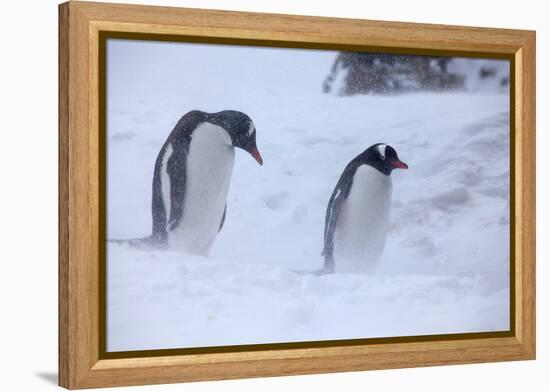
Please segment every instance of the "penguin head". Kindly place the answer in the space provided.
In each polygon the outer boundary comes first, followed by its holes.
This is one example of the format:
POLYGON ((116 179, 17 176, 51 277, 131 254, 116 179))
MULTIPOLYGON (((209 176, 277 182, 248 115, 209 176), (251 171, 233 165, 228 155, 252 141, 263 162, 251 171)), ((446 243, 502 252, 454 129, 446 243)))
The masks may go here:
POLYGON ((226 110, 211 115, 213 120, 228 132, 231 138, 232 143, 234 147, 240 148, 246 151, 261 165, 263 165, 263 160, 258 150, 256 143, 256 129, 252 120, 245 114, 239 111, 230 110, 226 110))
POLYGON ((362 155, 361 158, 365 163, 375 168, 384 174, 389 176, 394 169, 408 169, 408 165, 400 160, 396 151, 392 146, 382 143, 377 143, 368 148, 362 155))

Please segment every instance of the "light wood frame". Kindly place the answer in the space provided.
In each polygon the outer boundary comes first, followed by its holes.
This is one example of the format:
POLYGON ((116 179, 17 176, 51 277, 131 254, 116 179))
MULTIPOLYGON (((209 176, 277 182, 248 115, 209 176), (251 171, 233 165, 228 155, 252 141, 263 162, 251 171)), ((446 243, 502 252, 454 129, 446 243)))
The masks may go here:
POLYGON ((464 27, 220 11, 81 2, 71 2, 59 5, 59 384, 70 389, 284 375, 531 359, 535 359, 535 33, 531 31, 464 27), (511 238, 512 256, 511 283, 514 321, 510 333, 504 336, 453 339, 395 340, 391 342, 323 347, 301 347, 147 357, 105 359, 100 357, 99 309, 100 285, 99 279, 100 235, 100 175, 102 168, 99 131, 99 35, 103 31, 163 34, 167 36, 189 36, 215 40, 226 39, 283 44, 290 47, 307 45, 395 50, 404 53, 425 53, 442 52, 490 57, 509 58, 514 65, 511 76, 512 118, 512 218, 514 222, 511 238))

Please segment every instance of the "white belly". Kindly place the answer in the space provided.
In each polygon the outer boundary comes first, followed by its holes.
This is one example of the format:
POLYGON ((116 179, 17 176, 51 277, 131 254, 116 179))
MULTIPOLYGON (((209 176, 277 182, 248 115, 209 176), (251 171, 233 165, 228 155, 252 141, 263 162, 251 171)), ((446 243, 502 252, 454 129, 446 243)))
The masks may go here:
POLYGON ((343 203, 335 234, 335 263, 337 271, 370 271, 375 268, 384 248, 389 221, 389 215, 391 203, 392 187, 391 177, 384 175, 369 165, 362 165, 357 170, 350 193, 343 203))
POLYGON ((234 162, 234 150, 229 136, 224 129, 213 124, 205 123, 195 130, 192 135, 186 166, 186 188, 182 218, 178 226, 169 231, 168 236, 170 248, 178 249, 193 254, 206 256, 217 235, 227 199, 234 162))

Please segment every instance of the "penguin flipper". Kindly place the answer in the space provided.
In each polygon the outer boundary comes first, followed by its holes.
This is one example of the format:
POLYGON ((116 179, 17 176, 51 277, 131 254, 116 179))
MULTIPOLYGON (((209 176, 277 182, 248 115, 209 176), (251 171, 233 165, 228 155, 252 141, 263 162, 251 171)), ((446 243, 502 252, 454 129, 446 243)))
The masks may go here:
POLYGON ((333 254, 334 250, 334 237, 339 219, 343 203, 349 194, 352 186, 355 169, 350 169, 346 168, 335 187, 328 204, 325 219, 324 242, 324 246, 321 255, 324 256, 324 265, 320 272, 324 274, 333 272, 335 267, 333 254))
POLYGON ((225 205, 223 214, 218 231, 219 232, 220 232, 224 225, 226 217, 227 206, 227 202, 225 205))
POLYGON ((167 172, 170 178, 170 192, 171 204, 170 213, 167 217, 167 222, 166 227, 168 231, 178 226, 183 216, 183 208, 185 200, 186 186, 187 181, 186 174, 186 170, 187 148, 177 148, 172 154, 167 163, 167 172))
POLYGON ((333 193, 329 202, 325 218, 325 224, 324 247, 321 254, 324 258, 324 269, 334 269, 334 260, 333 256, 334 248, 334 237, 341 210, 343 197, 340 190, 337 188, 333 193))

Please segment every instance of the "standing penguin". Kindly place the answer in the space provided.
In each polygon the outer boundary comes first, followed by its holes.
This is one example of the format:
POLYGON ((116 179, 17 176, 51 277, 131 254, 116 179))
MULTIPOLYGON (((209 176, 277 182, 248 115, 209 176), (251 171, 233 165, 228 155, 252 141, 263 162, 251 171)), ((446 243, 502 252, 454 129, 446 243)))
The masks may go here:
POLYGON ((196 110, 187 113, 180 119, 162 147, 156 160, 152 186, 152 236, 143 239, 131 240, 130 244, 143 244, 174 249, 197 255, 207 255, 225 219, 227 198, 234 162, 234 148, 240 148, 251 154, 261 166, 263 161, 256 145, 256 129, 251 119, 242 112, 229 110, 213 113, 208 113, 196 110))
POLYGON ((325 219, 324 246, 322 254, 324 258, 324 266, 317 274, 332 273, 335 268, 335 257, 339 263, 350 263, 357 269, 367 270, 375 265, 382 253, 384 247, 388 225, 392 193, 392 186, 391 173, 395 168, 408 169, 408 165, 400 160, 395 149, 385 144, 379 143, 373 145, 353 159, 346 167, 340 177, 329 201, 325 219))

